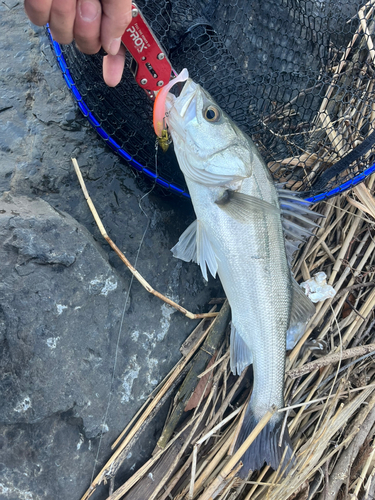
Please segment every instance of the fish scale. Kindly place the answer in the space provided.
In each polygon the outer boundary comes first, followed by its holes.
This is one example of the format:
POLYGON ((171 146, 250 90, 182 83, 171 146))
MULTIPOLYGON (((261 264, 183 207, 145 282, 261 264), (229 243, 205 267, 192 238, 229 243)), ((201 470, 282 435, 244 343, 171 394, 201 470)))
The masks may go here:
MULTIPOLYGON (((232 310, 232 322, 237 332, 245 342, 252 352, 254 375, 254 385, 252 397, 249 406, 258 420, 274 405, 280 408, 284 406, 283 400, 286 332, 288 328, 292 297, 290 274, 285 253, 281 223, 274 215, 256 213, 246 224, 237 222, 220 209, 215 201, 219 196, 220 188, 213 189, 191 181, 187 178, 187 183, 197 218, 203 225, 218 258, 218 274, 232 310)), ((282 417, 277 413, 273 418, 273 422, 280 421, 282 417)), ((247 191, 253 192, 254 188, 247 191)))
MULTIPOLYGON (((240 374, 247 365, 253 363, 254 379, 253 390, 235 448, 241 445, 267 411, 273 406, 283 407, 286 338, 288 329, 300 322, 304 324, 312 313, 311 304, 292 279, 284 238, 278 192, 256 147, 249 137, 242 133, 232 121, 200 86, 188 79, 178 99, 169 93, 166 103, 168 125, 174 144, 175 152, 189 189, 197 220, 188 227, 172 250, 175 256, 187 261, 193 260, 201 266, 203 275, 207 280, 207 268, 214 277, 218 273, 232 310, 231 367, 234 374, 240 374)), ((277 469, 286 448, 285 461, 291 459, 292 447, 287 429, 282 433, 282 414, 276 413, 242 458, 243 465, 240 474, 244 478, 250 470, 259 469, 265 462, 277 469)))

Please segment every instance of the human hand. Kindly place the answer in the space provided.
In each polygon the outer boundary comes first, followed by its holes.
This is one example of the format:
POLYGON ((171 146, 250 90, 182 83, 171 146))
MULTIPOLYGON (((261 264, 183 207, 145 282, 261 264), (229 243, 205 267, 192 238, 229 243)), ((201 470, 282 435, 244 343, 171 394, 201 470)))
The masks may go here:
POLYGON ((78 47, 85 54, 93 54, 98 52, 101 47, 109 54, 103 58, 103 77, 108 86, 115 86, 120 82, 125 62, 125 49, 121 42, 121 37, 131 20, 131 0, 25 0, 24 4, 27 15, 34 24, 41 26, 48 23, 53 37, 58 43, 65 44, 71 43, 74 38, 78 47))

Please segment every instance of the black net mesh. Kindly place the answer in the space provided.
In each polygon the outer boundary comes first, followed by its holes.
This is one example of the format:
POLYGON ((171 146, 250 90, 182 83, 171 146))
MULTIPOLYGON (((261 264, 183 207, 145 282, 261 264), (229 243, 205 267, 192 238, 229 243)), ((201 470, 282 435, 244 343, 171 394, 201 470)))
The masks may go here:
MULTIPOLYGON (((338 174, 333 166, 351 150, 362 143, 373 131, 375 115, 374 84, 375 51, 372 45, 375 17, 373 4, 350 0, 229 0, 143 0, 136 2, 166 51, 176 72, 186 67, 191 77, 205 88, 240 127, 255 140, 276 181, 286 182, 286 187, 314 194, 318 189, 327 191, 358 175, 374 163, 374 149, 370 147, 346 169, 338 174), (324 186, 319 185, 318 179, 325 170, 324 186)), ((102 57, 82 55, 72 44, 62 50, 72 77, 88 106, 108 134, 137 161, 152 171, 155 164, 155 137, 152 127, 152 106, 143 90, 138 87, 129 70, 130 57, 121 83, 113 90, 104 84, 101 74, 102 57)), ((159 160, 160 174, 170 182, 184 184, 171 147, 159 160)))

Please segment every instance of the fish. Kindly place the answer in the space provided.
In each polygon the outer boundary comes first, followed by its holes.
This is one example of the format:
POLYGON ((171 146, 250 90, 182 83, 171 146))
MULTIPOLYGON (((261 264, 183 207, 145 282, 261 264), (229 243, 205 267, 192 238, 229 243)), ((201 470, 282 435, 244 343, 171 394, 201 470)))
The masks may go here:
MULTIPOLYGON (((243 133, 207 92, 184 73, 185 84, 178 98, 169 92, 159 99, 157 112, 159 126, 156 132, 160 134, 160 117, 164 111, 166 121, 180 168, 183 172, 197 219, 184 231, 172 251, 174 256, 187 262, 194 261, 200 266, 204 278, 208 281, 208 271, 214 277, 219 276, 231 308, 230 366, 233 373, 238 376, 248 365, 253 364, 253 389, 236 443, 235 449, 239 448, 270 408, 284 408, 284 380, 287 336, 289 346, 294 345, 303 334, 306 323, 316 310, 292 276, 290 265, 292 253, 317 224, 312 220, 308 204, 296 194, 275 185, 269 171, 252 139, 243 133)), ((276 470, 282 464, 289 471, 293 450, 287 427, 283 429, 284 412, 276 412, 242 457, 241 477, 245 478, 250 471, 258 470, 266 463, 276 470)))

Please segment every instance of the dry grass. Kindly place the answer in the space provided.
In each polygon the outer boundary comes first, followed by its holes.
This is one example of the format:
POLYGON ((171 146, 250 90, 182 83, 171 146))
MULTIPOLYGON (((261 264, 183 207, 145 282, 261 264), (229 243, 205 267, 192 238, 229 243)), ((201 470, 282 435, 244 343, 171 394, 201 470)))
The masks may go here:
MULTIPOLYGON (((359 145, 374 131, 375 113, 375 93, 374 80, 375 58, 374 40, 375 26, 375 0, 370 0, 358 11, 358 27, 346 47, 333 47, 326 70, 330 77, 323 99, 313 124, 308 124, 307 129, 300 132, 286 133, 279 132, 277 123, 283 124, 282 119, 275 120, 276 115, 298 114, 296 103, 298 96, 288 103, 281 105, 277 113, 272 113, 264 119, 264 125, 268 131, 280 139, 294 151, 299 151, 298 155, 269 162, 268 166, 278 180, 293 190, 309 189, 317 178, 354 148, 359 145), (302 149, 303 137, 308 137, 302 149), (276 124, 274 131, 271 124, 276 124)), ((352 172, 359 172, 367 162, 374 158, 374 148, 371 148, 361 159, 361 163, 351 165, 352 172)), ((301 90, 301 96, 317 90, 314 86, 309 89, 301 90)), ((322 85, 321 81, 316 85, 322 85)))
POLYGON ((244 381, 251 376, 232 377, 229 369, 228 336, 224 335, 228 321, 228 306, 224 304, 218 317, 203 319, 183 351, 182 359, 127 429, 126 434, 116 445, 113 458, 100 473, 98 483, 112 478, 121 465, 122 459, 136 443, 143 426, 149 419, 157 418, 158 402, 162 403, 178 383, 181 391, 174 401, 158 445, 149 461, 126 482, 109 495, 110 500, 121 499, 178 500, 219 498, 223 500, 278 499, 371 499, 375 489, 375 449, 372 444, 375 421, 375 366, 372 358, 375 353, 374 309, 375 301, 375 235, 374 218, 368 214, 375 210, 375 199, 372 194, 375 176, 357 191, 321 204, 316 208, 326 215, 315 237, 311 238, 300 251, 294 265, 297 280, 301 281, 322 270, 326 272, 337 293, 336 297, 318 304, 305 336, 292 352, 288 353, 285 389, 289 430, 297 457, 296 464, 286 479, 266 466, 243 481, 236 476, 238 457, 229 455, 241 421, 242 409, 249 391, 244 381), (327 356, 315 358, 309 349, 304 347, 304 340, 311 337, 325 340, 329 347, 327 356), (180 400, 185 407, 199 380, 204 380, 195 396, 197 407, 183 416, 180 400), (196 354, 187 374, 182 369, 195 352, 205 353, 204 361, 196 354), (216 360, 209 369, 203 369, 214 355, 216 360), (360 198, 367 211, 356 206, 360 198), (193 368, 199 364, 199 373, 193 368))
MULTIPOLYGON (((230 374, 228 350, 228 305, 218 300, 210 312, 212 317, 216 307, 221 310, 215 318, 204 318, 181 349, 182 359, 155 391, 113 446, 113 455, 82 499, 86 500, 100 483, 109 481, 108 500, 194 500, 253 500, 257 499, 278 500, 370 500, 375 498, 375 366, 373 357, 375 353, 375 252, 375 219, 374 176, 351 191, 319 205, 314 209, 325 216, 316 232, 299 251, 292 268, 298 282, 307 280, 320 270, 325 272, 336 291, 336 296, 318 304, 304 336, 292 352, 287 354, 285 382, 285 399, 287 407, 283 409, 297 459, 287 478, 266 466, 243 481, 236 476, 241 464, 233 453, 233 445, 243 417, 243 409, 251 391, 251 369, 245 370, 239 378, 230 374), (134 447, 143 428, 152 418, 158 418, 158 411, 171 395, 176 394, 158 444, 150 460, 127 481, 115 489, 113 480, 127 454, 134 447), (325 357, 316 358, 305 342, 310 338, 325 341, 328 347, 325 357), (188 413, 183 411, 189 401, 192 408, 188 413)), ((348 76, 348 57, 355 42, 354 38, 333 71, 332 85, 328 89, 317 118, 317 127, 324 131, 330 145, 324 153, 325 162, 334 162, 364 138, 356 133, 368 120, 367 136, 373 129, 375 110, 373 102, 344 102, 333 122, 330 116, 330 101, 334 86, 339 80, 348 76), (344 120, 350 114, 350 124, 344 120)), ((375 54, 367 22, 374 13, 375 0, 370 0, 360 12, 360 25, 357 36, 364 32, 369 55, 365 63, 375 62, 375 54)), ((280 164, 306 165, 306 159, 313 165, 318 161, 316 153, 286 159, 280 164)), ((374 81, 362 76, 357 85, 366 86, 363 90, 372 95, 374 81)), ((270 417, 269 412, 246 442, 247 446, 270 417)))

